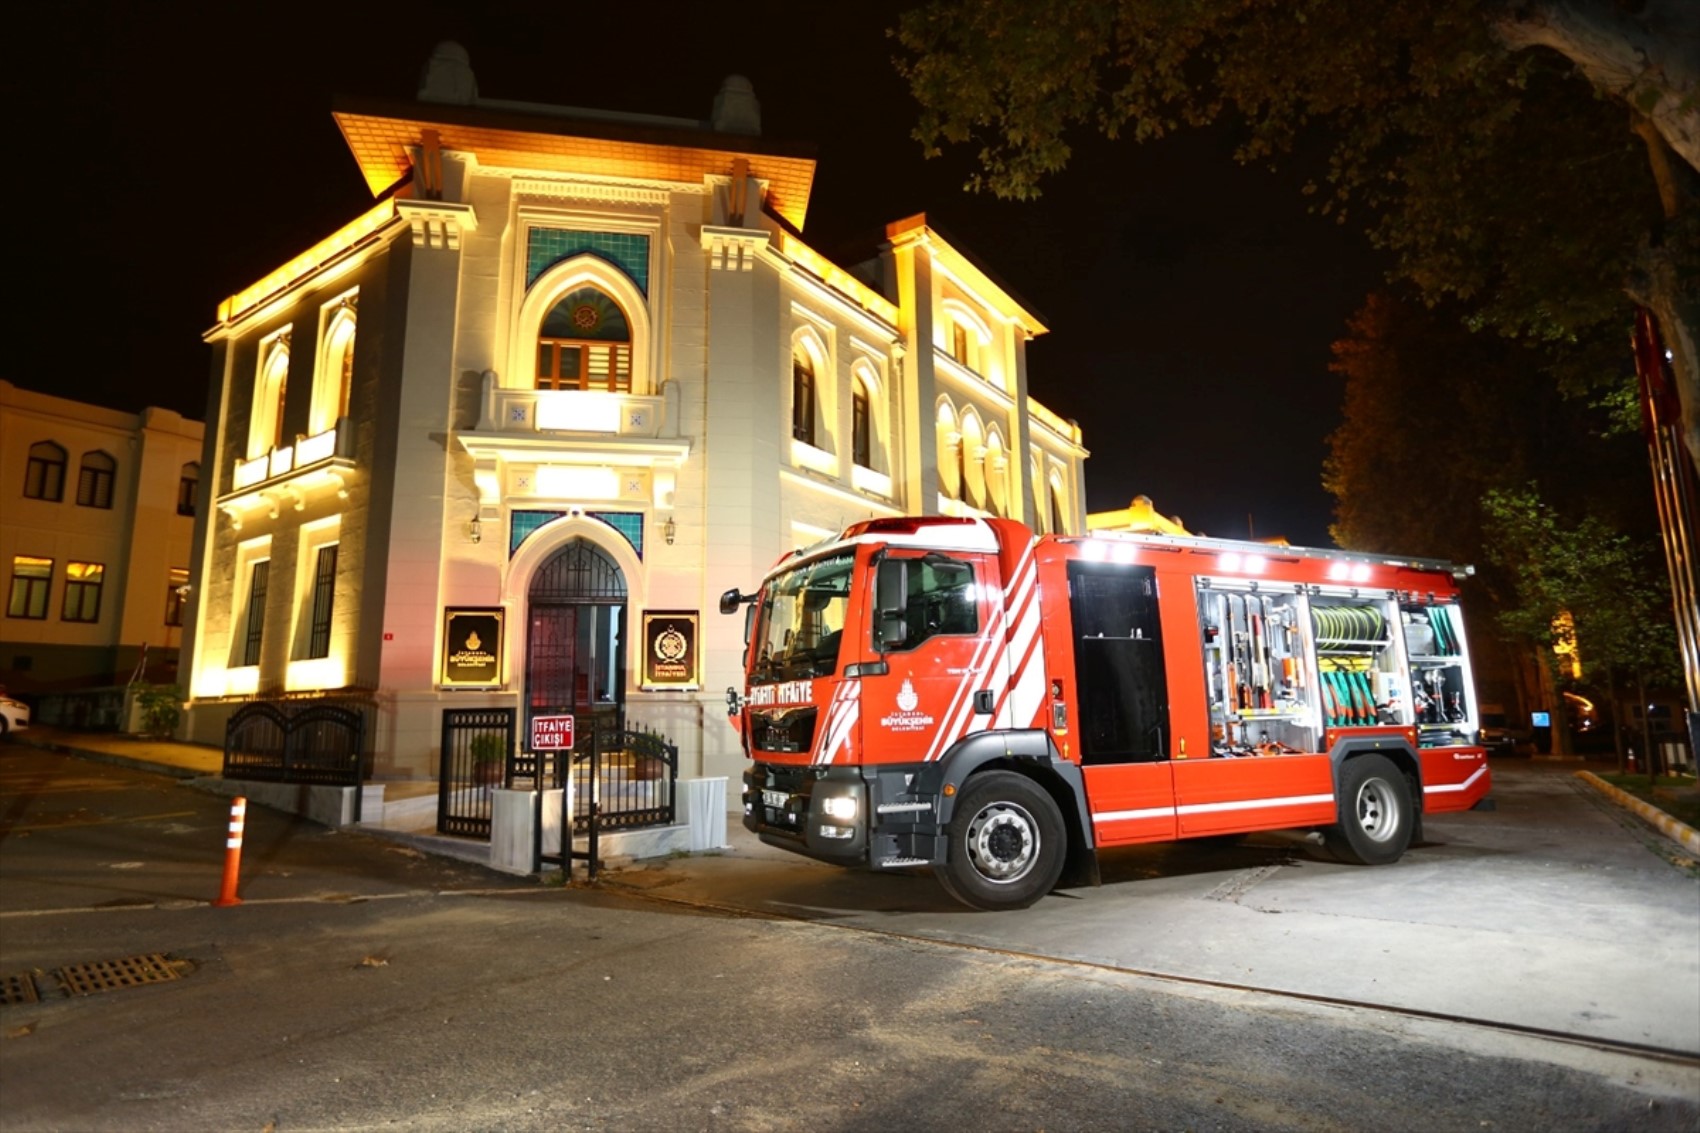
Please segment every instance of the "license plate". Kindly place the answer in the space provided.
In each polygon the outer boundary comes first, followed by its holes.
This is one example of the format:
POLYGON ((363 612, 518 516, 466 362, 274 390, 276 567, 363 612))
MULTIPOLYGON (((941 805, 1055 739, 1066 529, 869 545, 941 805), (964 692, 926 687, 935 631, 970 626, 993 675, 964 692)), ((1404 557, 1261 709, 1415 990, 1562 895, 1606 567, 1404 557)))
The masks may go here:
POLYGON ((784 791, 762 790, 764 806, 779 810, 784 810, 790 799, 790 795, 784 791))

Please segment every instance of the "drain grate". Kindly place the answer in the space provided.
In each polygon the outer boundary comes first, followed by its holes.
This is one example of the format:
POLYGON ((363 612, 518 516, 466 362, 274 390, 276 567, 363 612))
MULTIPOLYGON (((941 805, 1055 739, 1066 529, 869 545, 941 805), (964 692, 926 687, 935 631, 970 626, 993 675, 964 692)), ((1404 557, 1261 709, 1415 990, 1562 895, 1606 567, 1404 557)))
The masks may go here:
POLYGON ((9 1006, 34 1003, 39 1002, 39 997, 32 974, 27 973, 0 976, 0 1006, 9 1006))
POLYGON ((53 974, 66 994, 76 996, 180 979, 185 966, 169 960, 162 954, 155 953, 109 961, 100 961, 68 966, 55 970, 53 974))

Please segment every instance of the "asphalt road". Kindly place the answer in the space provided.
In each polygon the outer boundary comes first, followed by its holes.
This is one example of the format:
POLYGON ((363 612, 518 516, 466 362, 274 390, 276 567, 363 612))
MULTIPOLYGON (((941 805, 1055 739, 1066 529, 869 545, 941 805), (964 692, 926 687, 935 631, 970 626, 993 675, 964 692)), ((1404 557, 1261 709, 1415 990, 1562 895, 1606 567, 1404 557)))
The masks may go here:
MULTIPOLYGON (((11 746, 0 748, 0 975, 31 973, 45 993, 58 970, 155 952, 179 964, 173 981, 0 1008, 0 1129, 749 1129, 1694 1130, 1700 1123, 1700 1062, 1304 997, 1117 970, 1116 956, 1194 957, 1231 975, 1268 964, 1311 970, 1283 953, 1326 950, 1341 975, 1388 962, 1362 952, 1358 927, 1327 903, 1354 903, 1365 921, 1397 904, 1395 890, 1353 898, 1353 885, 1446 887, 1430 874, 1508 867, 1527 852, 1495 850, 1497 825, 1436 838, 1453 857, 1366 872, 1312 863, 1293 842, 1192 856, 1175 850, 1118 856, 1103 889, 1049 897, 1030 913, 987 916, 950 911, 926 880, 848 875, 753 848, 613 873, 598 891, 517 880, 385 842, 251 809, 240 907, 215 908, 227 804, 166 779, 11 746), (1278 945, 1245 926, 1289 922, 1255 910, 1278 900, 1294 921, 1332 916, 1342 932, 1278 945), (1187 898, 1221 912, 1165 928, 1187 898), (1055 957, 1031 953, 1029 936, 1050 939, 1055 957)), ((1564 814, 1653 864, 1609 866, 1622 916, 1659 918, 1645 904, 1675 896, 1694 911, 1697 882, 1651 853, 1630 831, 1562 785, 1530 790, 1532 808, 1548 789, 1564 814)), ((1467 914, 1440 899, 1401 917, 1435 935, 1467 914)), ((1536 947, 1503 925, 1471 942, 1511 950, 1536 947)), ((1538 891, 1507 913, 1515 921, 1543 902, 1538 891)), ((1583 934, 1602 909, 1574 918, 1583 934)))

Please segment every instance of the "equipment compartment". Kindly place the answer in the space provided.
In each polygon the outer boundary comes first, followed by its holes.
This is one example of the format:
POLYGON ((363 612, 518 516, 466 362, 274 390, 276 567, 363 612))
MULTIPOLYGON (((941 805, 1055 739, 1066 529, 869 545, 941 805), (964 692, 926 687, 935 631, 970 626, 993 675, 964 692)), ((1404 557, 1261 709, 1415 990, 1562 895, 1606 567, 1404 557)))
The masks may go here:
POLYGON ((1295 589, 1284 593, 1220 580, 1200 580, 1199 604, 1211 718, 1211 756, 1235 757, 1315 751, 1320 735, 1314 672, 1306 640, 1307 625, 1306 597, 1295 589))
POLYGON ((1477 706, 1473 703, 1472 680, 1462 634, 1462 613, 1457 605, 1408 602, 1399 605, 1404 644, 1412 673, 1413 714, 1422 747, 1473 742, 1476 732, 1477 706))

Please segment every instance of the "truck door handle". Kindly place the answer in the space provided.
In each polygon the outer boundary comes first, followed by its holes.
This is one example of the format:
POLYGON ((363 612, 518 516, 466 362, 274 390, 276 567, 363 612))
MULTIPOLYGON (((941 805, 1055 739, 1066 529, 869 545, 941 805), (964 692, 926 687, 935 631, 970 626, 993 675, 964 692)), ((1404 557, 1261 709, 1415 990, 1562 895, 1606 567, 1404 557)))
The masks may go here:
POLYGON ((975 714, 990 715, 995 711, 994 696, 990 689, 984 689, 974 692, 973 706, 975 714))

